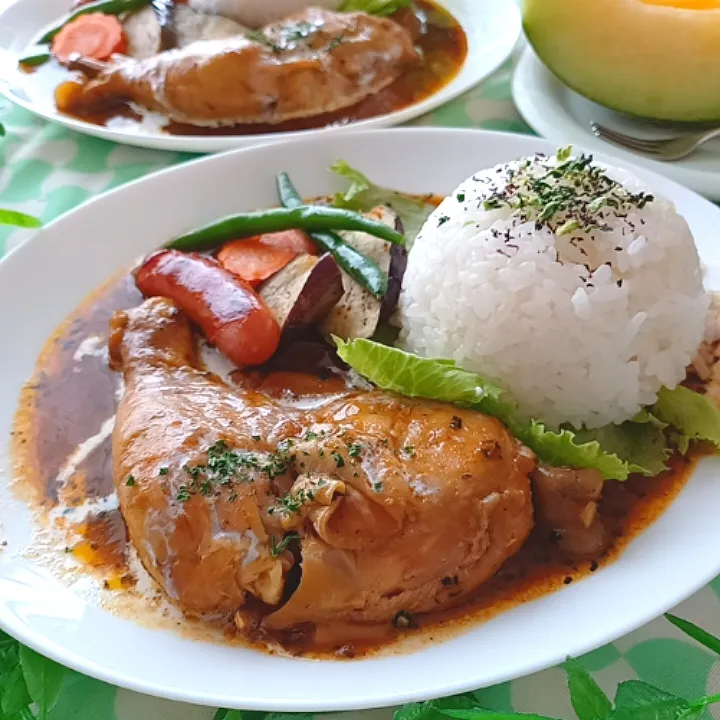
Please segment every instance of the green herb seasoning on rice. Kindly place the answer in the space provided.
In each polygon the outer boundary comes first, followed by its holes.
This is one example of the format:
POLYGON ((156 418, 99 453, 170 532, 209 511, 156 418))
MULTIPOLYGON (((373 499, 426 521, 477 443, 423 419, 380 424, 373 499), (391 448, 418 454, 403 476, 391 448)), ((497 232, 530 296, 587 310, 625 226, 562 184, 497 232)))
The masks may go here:
POLYGON ((708 300, 703 288, 698 256, 689 227, 670 202, 657 196, 630 174, 560 150, 556 157, 537 156, 480 172, 462 183, 438 208, 419 235, 410 254, 399 307, 402 346, 424 357, 445 357, 510 389, 522 413, 557 427, 565 423, 593 428, 630 419, 643 407, 654 403, 662 386, 673 390, 685 377, 686 371, 703 337, 708 300))

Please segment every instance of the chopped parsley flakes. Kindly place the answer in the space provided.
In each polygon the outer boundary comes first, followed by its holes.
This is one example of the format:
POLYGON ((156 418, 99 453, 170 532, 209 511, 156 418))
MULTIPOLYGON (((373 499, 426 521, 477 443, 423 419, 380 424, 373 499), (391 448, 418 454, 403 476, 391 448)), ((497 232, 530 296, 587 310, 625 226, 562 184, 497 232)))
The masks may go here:
POLYGON ((299 513, 300 509, 306 504, 314 501, 315 497, 313 491, 303 488, 294 493, 292 491, 279 498, 277 504, 267 509, 270 515, 278 514, 291 515, 299 513))
POLYGON ((291 532, 286 535, 278 542, 275 536, 271 536, 270 543, 270 550, 272 557, 277 557, 287 550, 293 542, 300 539, 299 533, 291 532))
POLYGON ((236 484, 253 482, 258 475, 266 475, 271 480, 284 474, 295 459, 295 455, 292 451, 293 441, 287 440, 280 443, 274 453, 264 454, 245 451, 235 451, 223 440, 219 440, 208 448, 206 465, 200 464, 192 466, 186 464, 183 469, 190 479, 188 483, 181 485, 176 498, 179 502, 186 502, 190 496, 198 494, 206 497, 219 493, 223 487, 231 491, 230 497, 237 498, 237 493, 232 491, 236 484))
POLYGON ((593 156, 584 154, 578 157, 572 157, 570 147, 558 150, 554 162, 538 157, 535 161, 528 159, 507 171, 507 182, 482 201, 482 208, 488 211, 508 207, 518 214, 523 221, 534 221, 538 227, 546 226, 559 235, 567 235, 576 231, 609 230, 608 217, 624 217, 631 209, 641 209, 654 200, 653 195, 643 192, 633 193, 607 175, 603 168, 593 164, 593 156))

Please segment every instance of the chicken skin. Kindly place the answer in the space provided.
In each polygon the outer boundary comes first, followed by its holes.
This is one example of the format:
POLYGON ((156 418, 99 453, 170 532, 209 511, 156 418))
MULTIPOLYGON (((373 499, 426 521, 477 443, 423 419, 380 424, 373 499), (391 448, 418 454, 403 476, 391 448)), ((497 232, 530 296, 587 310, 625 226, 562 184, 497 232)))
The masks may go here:
POLYGON ((166 298, 152 298, 136 309, 117 313, 112 322, 111 360, 125 376, 125 393, 119 407, 113 440, 114 478, 130 537, 147 571, 185 611, 197 613, 236 611, 253 595, 270 607, 263 621, 266 628, 284 630, 309 622, 318 627, 335 622, 366 624, 390 623, 400 612, 419 613, 450 607, 493 575, 523 544, 534 524, 529 477, 536 465, 535 458, 496 419, 448 405, 338 386, 303 409, 258 391, 228 385, 199 367, 190 328, 184 315, 166 298))
POLYGON ((118 103, 131 101, 181 122, 202 126, 217 126, 254 123, 276 123, 299 118, 310 117, 351 106, 389 85, 420 58, 410 34, 393 20, 359 13, 336 13, 318 8, 311 8, 256 32, 214 40, 199 41, 179 49, 169 50, 145 59, 117 57, 112 64, 78 91, 69 95, 61 110, 79 113, 98 111, 118 103))

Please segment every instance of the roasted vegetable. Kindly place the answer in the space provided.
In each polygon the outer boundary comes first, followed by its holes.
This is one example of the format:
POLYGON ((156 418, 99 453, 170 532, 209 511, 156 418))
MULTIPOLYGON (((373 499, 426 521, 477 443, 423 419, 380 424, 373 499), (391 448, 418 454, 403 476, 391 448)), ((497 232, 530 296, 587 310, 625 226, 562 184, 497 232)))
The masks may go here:
POLYGON ((357 231, 381 238, 391 243, 404 245, 403 235, 385 224, 351 211, 323 206, 305 206, 291 208, 276 208, 230 216, 179 237, 169 243, 168 248, 183 250, 210 250, 227 241, 233 239, 293 229, 299 229, 311 232, 334 230, 357 231))
POLYGON ((95 13, 102 13, 106 15, 119 15, 123 13, 139 9, 150 4, 150 0, 99 0, 85 5, 84 5, 74 12, 64 21, 46 32, 38 42, 41 44, 48 43, 68 24, 83 15, 95 13))
MULTIPOLYGON (((349 276, 344 274, 343 281, 345 291, 341 300, 328 315, 323 325, 323 330, 327 333, 343 339, 372 337, 381 319, 388 317, 394 309, 399 293, 405 266, 404 248, 397 248, 404 252, 393 261, 391 245, 383 241, 361 232, 359 233, 343 233, 343 240, 367 257, 371 258, 385 274, 395 272, 399 275, 391 280, 391 289, 386 297, 388 301, 374 297, 349 276)), ((389 207, 377 207, 367 216, 394 228, 399 227, 399 218, 389 207)))
POLYGON ((299 327, 316 323, 323 319, 339 301, 344 292, 341 272, 337 264, 328 253, 320 257, 305 254, 297 257, 282 270, 264 283, 260 288, 259 294, 278 322, 284 335, 290 331, 299 327))
POLYGON ((289 230, 278 233, 269 233, 253 238, 233 241, 223 246, 217 256, 221 265, 255 287, 259 282, 266 280, 289 264, 298 254, 316 254, 314 246, 304 232, 297 230, 289 230))
MULTIPOLYGON (((340 236, 333 232, 311 233, 312 241, 323 250, 330 253, 342 269, 353 279, 374 296, 379 298, 385 295, 388 285, 388 276, 380 270, 376 263, 345 242, 340 236)), ((295 188, 287 173, 281 173, 277 178, 278 195, 283 206, 289 208, 299 207, 303 205, 304 201, 295 188)))
MULTIPOLYGON (((390 261, 388 271, 388 289, 383 299, 380 315, 380 321, 387 320, 395 310, 398 302, 402 286, 403 279, 407 265, 407 252, 404 247, 396 246, 392 246, 390 252, 390 261)), ((396 214, 396 228, 401 230, 402 226, 400 218, 396 214)))

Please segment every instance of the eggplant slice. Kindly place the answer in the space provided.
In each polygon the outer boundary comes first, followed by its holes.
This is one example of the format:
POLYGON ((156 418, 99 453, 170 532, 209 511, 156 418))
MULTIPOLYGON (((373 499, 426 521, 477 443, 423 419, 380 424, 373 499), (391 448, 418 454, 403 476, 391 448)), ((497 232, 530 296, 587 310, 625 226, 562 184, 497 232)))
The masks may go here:
POLYGON ((307 254, 299 256, 261 285, 259 294, 274 315, 282 329, 283 337, 295 329, 320 322, 328 314, 341 298, 343 294, 343 283, 341 271, 329 253, 319 257, 307 254))
MULTIPOLYGON (((361 232, 340 233, 344 240, 360 252, 376 262, 380 269, 388 275, 388 289, 384 298, 377 299, 343 271, 342 276, 344 293, 341 299, 329 313, 323 324, 323 331, 329 335, 334 335, 344 340, 356 338, 369 338, 374 335, 379 323, 390 316, 396 307, 407 262, 407 253, 404 247, 393 245, 382 240, 361 232)), ((378 206, 366 214, 366 216, 384 223, 402 232, 402 224, 398 215, 388 206, 378 206)))

